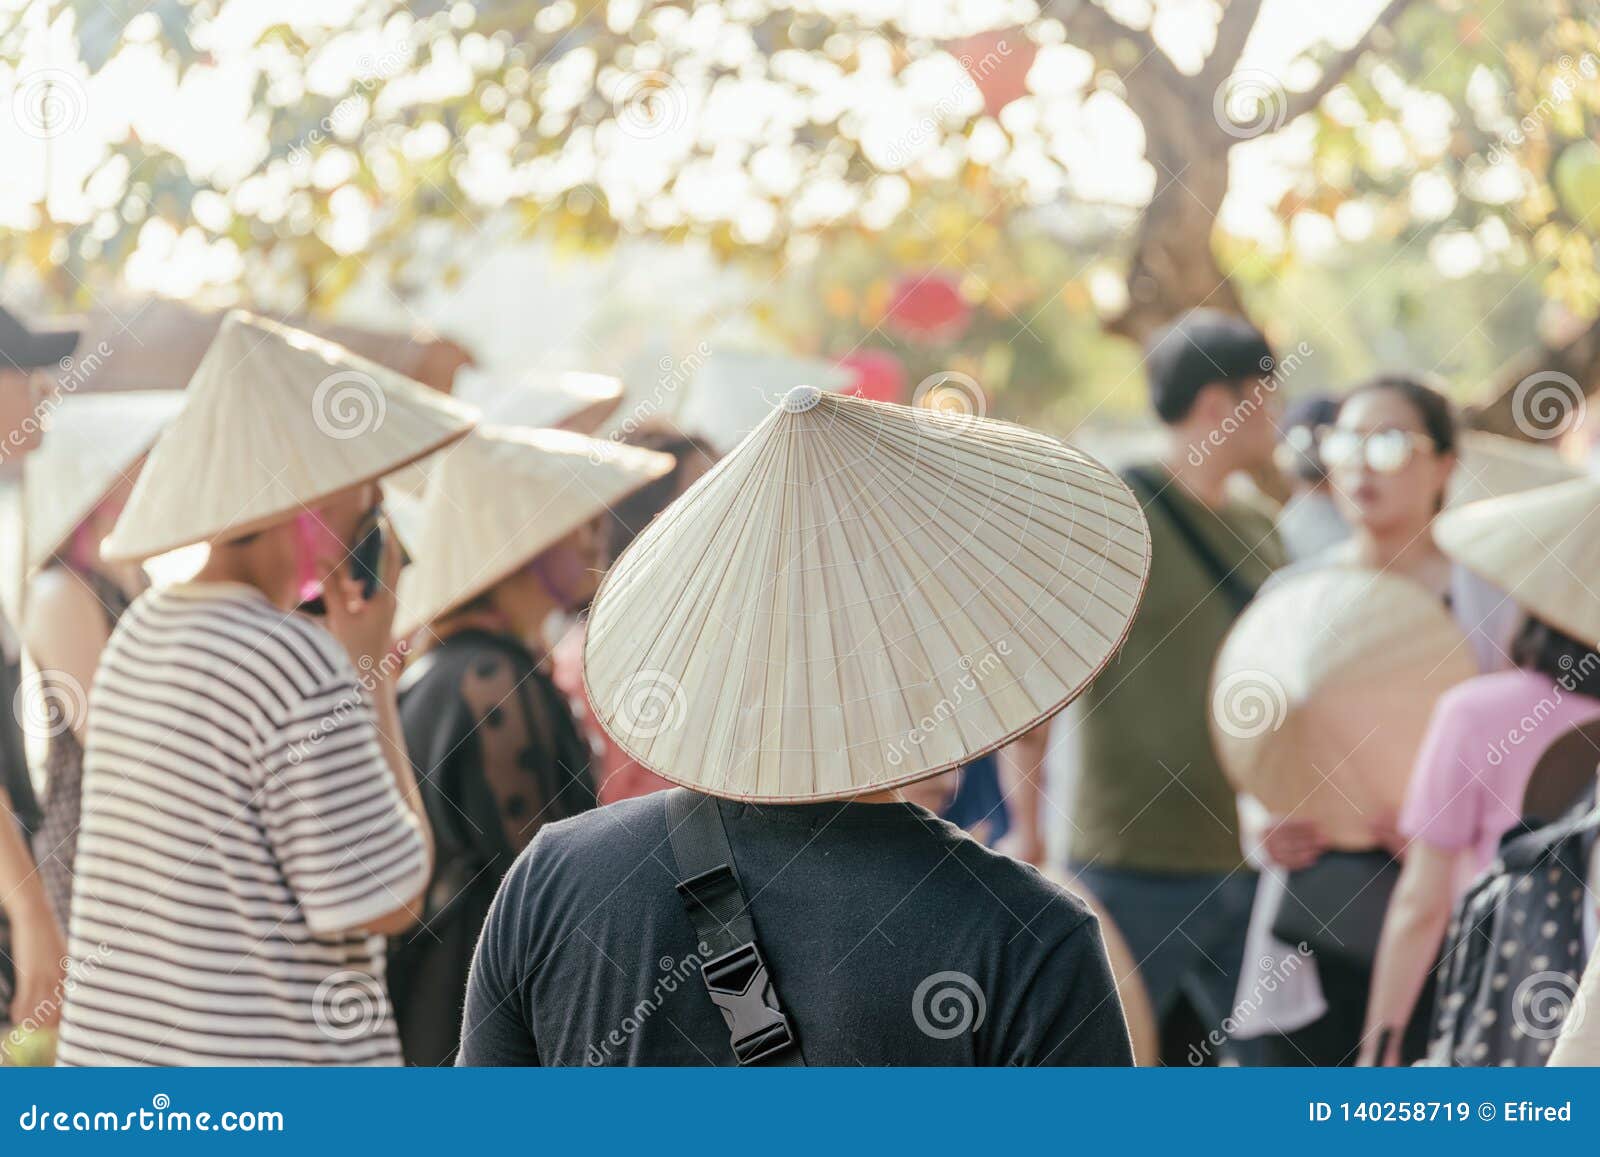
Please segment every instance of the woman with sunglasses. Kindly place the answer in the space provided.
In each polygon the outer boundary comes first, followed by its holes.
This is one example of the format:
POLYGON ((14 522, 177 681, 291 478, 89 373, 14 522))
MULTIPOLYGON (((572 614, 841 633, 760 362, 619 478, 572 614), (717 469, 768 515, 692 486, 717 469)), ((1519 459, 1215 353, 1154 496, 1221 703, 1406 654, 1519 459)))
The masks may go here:
MULTIPOLYGON (((1352 530, 1348 540, 1280 574, 1291 574, 1317 565, 1345 564, 1397 574, 1425 586, 1450 607, 1472 644, 1481 668, 1503 664, 1503 615, 1482 616, 1477 609, 1502 602, 1486 583, 1447 557, 1433 540, 1433 522, 1444 505, 1457 454, 1458 432, 1453 405, 1440 391, 1414 375, 1384 375, 1357 386, 1340 404, 1337 420, 1323 431, 1319 446, 1341 513, 1352 530)), ((1335 961, 1311 959, 1271 937, 1270 930, 1284 897, 1284 873, 1312 866, 1328 846, 1313 820, 1268 816, 1255 800, 1242 796, 1240 805, 1245 841, 1263 874, 1245 952, 1246 968, 1239 994, 1261 1013, 1243 1032, 1263 1037, 1263 1062, 1275 1065, 1337 1065, 1355 1062, 1371 978, 1368 969, 1335 961)), ((1396 1054, 1419 1054, 1425 1043, 1425 1026, 1417 1024, 1396 1054)), ((1387 817, 1385 845, 1398 852, 1404 842, 1387 817)))

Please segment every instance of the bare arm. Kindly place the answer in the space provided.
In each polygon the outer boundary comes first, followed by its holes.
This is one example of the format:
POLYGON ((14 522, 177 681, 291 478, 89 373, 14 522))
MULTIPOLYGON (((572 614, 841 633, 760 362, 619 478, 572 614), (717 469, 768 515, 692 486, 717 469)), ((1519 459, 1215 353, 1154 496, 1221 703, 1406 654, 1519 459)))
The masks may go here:
POLYGON ((1001 786, 1011 818, 1011 828, 1002 845, 1002 850, 1024 862, 1040 866, 1046 861, 1047 849, 1042 824, 1045 775, 1043 765, 1048 746, 1049 726, 1048 721, 1017 738, 998 753, 1001 786))
MULTIPOLYGON (((432 880, 435 848, 432 830, 404 741, 393 680, 385 678, 380 681, 372 696, 381 742, 398 790, 408 807, 424 842, 427 870, 424 880, 432 880)), ((391 937, 405 931, 421 919, 424 898, 427 890, 425 883, 422 892, 395 911, 367 925, 367 931, 391 937)))
POLYGON ((0 789, 0 904, 12 926, 14 963, 17 975, 16 991, 9 1012, 12 1023, 19 1025, 31 1020, 44 1027, 56 1023, 60 1013, 59 986, 63 976, 67 945, 50 907, 39 876, 12 813, 6 793, 0 789))
POLYGON ((1460 853, 1414 840, 1410 847, 1384 922, 1377 953, 1359 1064, 1398 1065, 1400 1043, 1428 974, 1437 957, 1451 913, 1454 877, 1460 853), (1387 1055, 1377 1056, 1378 1038, 1385 1027, 1391 1030, 1387 1055))
POLYGON ((109 635, 106 614, 91 591, 73 575, 58 568, 41 572, 30 585, 25 618, 23 644, 34 664, 48 681, 66 685, 63 708, 67 710, 67 722, 80 742, 86 739, 87 712, 79 709, 84 702, 109 635))
POLYGON ((399 541, 391 534, 387 538, 381 583, 370 599, 362 597, 360 584, 339 571, 325 585, 328 629, 344 644, 359 672, 375 714, 380 744, 396 787, 423 842, 426 865, 422 888, 394 910, 364 923, 364 930, 389 937, 405 931, 420 919, 428 883, 433 873, 434 847, 432 832, 404 740, 399 715, 395 685, 396 663, 390 654, 396 605, 394 592, 400 569, 399 541))

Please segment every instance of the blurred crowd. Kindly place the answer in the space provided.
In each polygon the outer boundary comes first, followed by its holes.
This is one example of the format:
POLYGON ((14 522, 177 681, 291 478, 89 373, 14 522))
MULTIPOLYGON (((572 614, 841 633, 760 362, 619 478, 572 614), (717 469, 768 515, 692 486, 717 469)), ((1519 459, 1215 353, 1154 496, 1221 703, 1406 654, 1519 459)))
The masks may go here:
POLYGON ((186 389, 50 395, 48 376, 77 338, 0 316, 0 389, 35 400, 36 444, 21 443, 25 589, 1 635, 10 717, 0 718, 0 1017, 11 1062, 70 1064, 1537 1064, 1600 1060, 1600 1018, 1588 1022, 1600 728, 1600 598, 1585 585, 1600 554, 1600 484, 1551 449, 1467 429, 1445 386, 1419 374, 1386 374, 1330 394, 1290 391, 1280 350, 1240 317, 1197 310, 1152 338, 1144 362, 1160 453, 1110 469, 1055 439, 1005 423, 800 386, 764 400, 748 434, 726 453, 664 418, 615 424, 622 384, 593 378, 511 389, 492 419, 329 341, 243 313, 228 317, 186 389), (146 563, 204 544, 192 573, 153 584, 146 563))

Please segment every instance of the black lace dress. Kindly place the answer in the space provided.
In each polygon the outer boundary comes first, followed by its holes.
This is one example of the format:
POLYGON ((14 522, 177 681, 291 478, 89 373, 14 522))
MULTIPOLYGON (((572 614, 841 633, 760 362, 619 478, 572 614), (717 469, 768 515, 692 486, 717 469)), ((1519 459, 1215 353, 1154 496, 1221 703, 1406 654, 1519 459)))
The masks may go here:
POLYGON ((535 656, 514 637, 470 628, 453 635, 419 659, 401 680, 400 720, 436 840, 436 862, 421 924, 389 946, 388 985, 406 1063, 417 1065, 451 1064, 458 1044, 467 977, 476 940, 503 875, 543 825, 597 806, 589 750, 565 698, 535 656))

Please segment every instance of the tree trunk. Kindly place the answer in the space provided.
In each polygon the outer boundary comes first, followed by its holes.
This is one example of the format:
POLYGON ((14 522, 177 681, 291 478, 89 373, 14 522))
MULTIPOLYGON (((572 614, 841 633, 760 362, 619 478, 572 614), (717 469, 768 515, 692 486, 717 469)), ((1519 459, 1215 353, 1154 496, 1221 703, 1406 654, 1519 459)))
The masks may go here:
POLYGON ((1511 437, 1545 440, 1558 436, 1582 415, 1585 399, 1600 389, 1600 320, 1596 320, 1570 341, 1556 346, 1539 345, 1514 359, 1501 370, 1482 405, 1468 412, 1469 423, 1479 428, 1511 437))
POLYGON ((1218 263, 1213 248, 1215 220, 1227 191, 1228 151, 1209 135, 1185 129, 1180 121, 1180 131, 1167 140, 1151 135, 1146 153, 1157 173, 1157 188, 1138 225, 1127 278, 1128 306, 1107 324, 1108 331, 1142 344, 1157 330, 1187 310, 1204 306, 1243 315, 1244 309, 1236 291, 1218 263))

